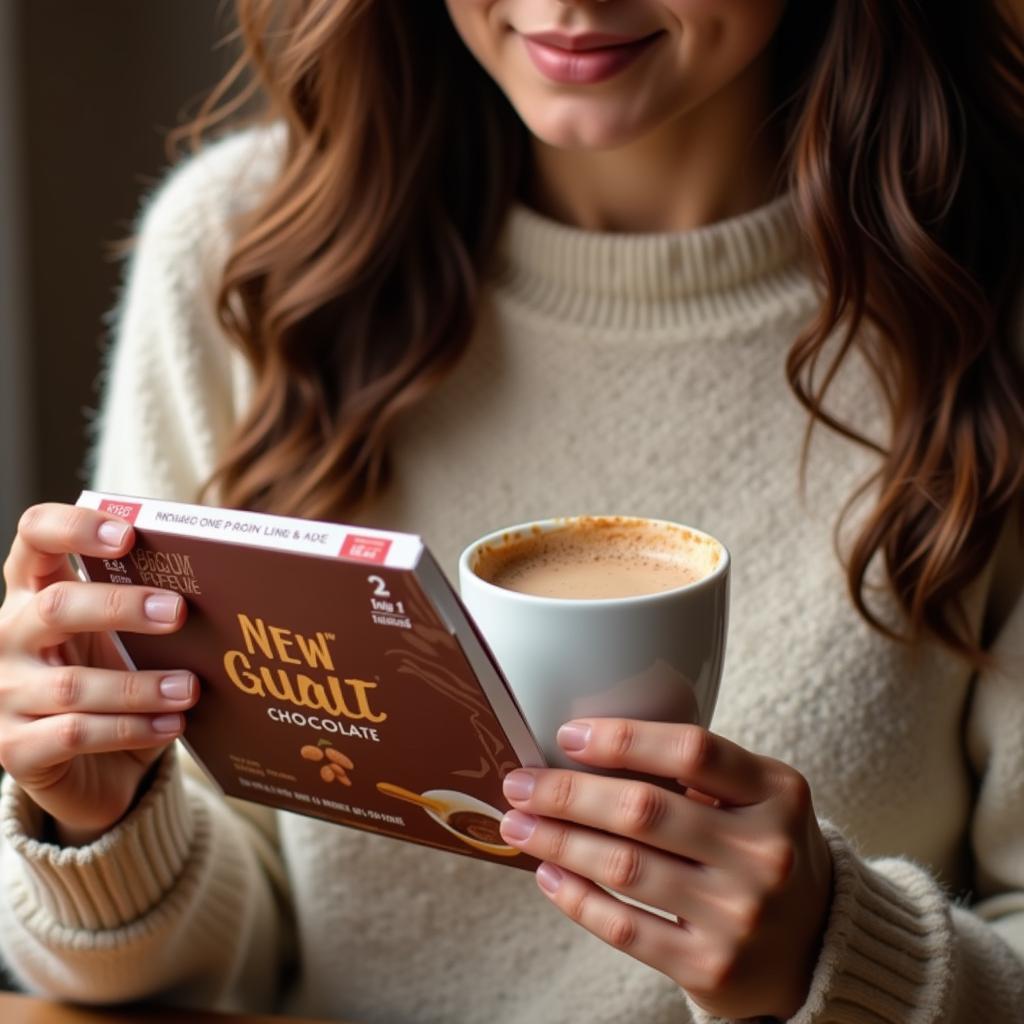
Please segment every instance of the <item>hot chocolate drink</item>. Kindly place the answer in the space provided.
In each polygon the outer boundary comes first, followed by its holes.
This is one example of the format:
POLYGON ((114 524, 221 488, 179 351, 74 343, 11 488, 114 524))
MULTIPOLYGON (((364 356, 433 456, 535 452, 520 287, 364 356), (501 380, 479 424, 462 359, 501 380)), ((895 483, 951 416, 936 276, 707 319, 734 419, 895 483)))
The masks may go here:
POLYGON ((459 564, 462 600, 502 670, 549 765, 577 769, 581 766, 557 742, 558 729, 570 719, 594 716, 709 725, 721 676, 727 625, 730 555, 713 536, 677 523, 633 517, 566 517, 525 523, 489 533, 464 549, 459 564))
POLYGON ((592 600, 621 598, 653 594, 684 587, 706 577, 718 564, 719 546, 683 527, 649 521, 612 517, 586 517, 572 520, 556 529, 513 535, 479 549, 473 570, 483 579, 502 588, 541 597, 592 600))

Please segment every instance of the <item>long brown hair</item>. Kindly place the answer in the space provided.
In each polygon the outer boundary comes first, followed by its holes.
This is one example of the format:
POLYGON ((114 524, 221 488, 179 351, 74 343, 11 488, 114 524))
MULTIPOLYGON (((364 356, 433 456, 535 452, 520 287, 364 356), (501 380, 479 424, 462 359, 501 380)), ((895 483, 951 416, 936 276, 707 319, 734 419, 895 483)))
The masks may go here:
MULTIPOLYGON (((1024 489, 1024 411, 1021 366, 1013 350, 1012 312, 1024 270, 1021 184, 1024 179, 1024 58, 1019 39, 991 0, 952 5, 906 0, 790 0, 774 44, 778 92, 775 112, 788 140, 785 173, 822 287, 821 310, 791 348, 785 371, 796 395, 818 422, 878 451, 880 468, 868 485, 874 502, 845 558, 850 592, 862 615, 888 633, 866 599, 868 567, 880 558, 908 622, 907 637, 930 633, 976 662, 983 657, 961 606, 961 596, 993 551, 1000 530, 1024 489), (889 405, 892 433, 883 448, 832 416, 825 403, 831 381, 854 347, 867 356, 889 405)), ((255 367, 256 396, 209 483, 224 504, 323 518, 343 517, 386 485, 388 441, 397 419, 451 370, 470 341, 477 298, 507 209, 522 183, 528 151, 525 128, 458 39, 441 2, 391 0, 235 0, 244 55, 194 123, 197 138, 240 103, 224 99, 246 76, 265 99, 264 119, 285 125, 280 177, 240 227, 216 300, 220 321, 255 367)))

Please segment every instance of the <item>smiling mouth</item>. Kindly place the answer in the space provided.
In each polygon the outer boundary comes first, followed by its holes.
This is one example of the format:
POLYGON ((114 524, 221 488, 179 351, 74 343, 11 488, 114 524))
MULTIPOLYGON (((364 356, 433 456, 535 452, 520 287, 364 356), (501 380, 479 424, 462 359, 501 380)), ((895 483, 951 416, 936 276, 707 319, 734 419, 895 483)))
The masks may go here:
POLYGON ((539 33, 521 36, 528 55, 535 66, 545 77, 559 84, 586 85, 602 82, 625 70, 649 50, 662 33, 658 31, 642 37, 625 38, 595 33, 572 36, 555 33, 539 33))

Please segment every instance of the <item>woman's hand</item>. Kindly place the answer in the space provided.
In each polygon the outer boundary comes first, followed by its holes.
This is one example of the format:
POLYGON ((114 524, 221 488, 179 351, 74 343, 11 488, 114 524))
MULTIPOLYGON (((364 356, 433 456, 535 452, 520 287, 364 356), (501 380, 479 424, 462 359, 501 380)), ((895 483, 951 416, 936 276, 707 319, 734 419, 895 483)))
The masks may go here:
POLYGON ((572 757, 589 766, 625 770, 678 781, 680 790, 644 782, 560 769, 517 770, 505 778, 505 794, 514 808, 502 822, 505 840, 545 862, 537 871, 538 885, 565 914, 603 940, 669 976, 710 1013, 732 1019, 765 1016, 787 1019, 805 1002, 831 902, 831 858, 813 811, 808 784, 797 771, 778 761, 759 756, 699 727, 614 719, 592 719, 568 723, 559 731, 559 743, 572 757), (677 923, 614 899, 600 885, 676 917, 677 923))
POLYGON ((185 725, 183 713, 198 698, 197 680, 189 673, 128 672, 108 630, 163 634, 177 631, 185 620, 184 600, 175 593, 152 588, 80 582, 70 568, 68 554, 79 553, 110 559, 124 557, 133 544, 133 530, 128 523, 102 512, 58 504, 35 505, 23 515, 4 569, 6 596, 0 611, 0 764, 55 821, 59 840, 71 846, 92 841, 115 824, 130 809, 144 774, 185 725))

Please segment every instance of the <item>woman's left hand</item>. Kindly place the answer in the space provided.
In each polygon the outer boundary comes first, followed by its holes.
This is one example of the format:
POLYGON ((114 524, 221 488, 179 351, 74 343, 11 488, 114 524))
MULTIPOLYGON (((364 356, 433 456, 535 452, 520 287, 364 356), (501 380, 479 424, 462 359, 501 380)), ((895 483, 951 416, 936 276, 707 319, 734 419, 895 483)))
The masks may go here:
POLYGON ((709 1013, 731 1019, 765 1016, 788 1019, 806 1000, 831 902, 831 857, 814 815, 808 783, 796 770, 778 761, 752 753, 700 727, 615 719, 588 719, 565 724, 558 734, 560 746, 583 765, 630 771, 677 781, 682 788, 675 790, 650 783, 561 769, 520 769, 505 777, 505 794, 514 808, 504 819, 501 832, 507 842, 544 861, 537 873, 538 885, 565 914, 598 937, 669 976, 709 1013), (676 917, 674 922, 613 898, 600 885, 676 917))

